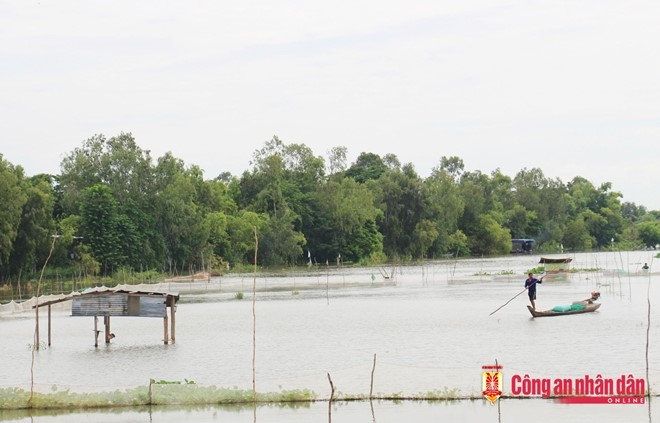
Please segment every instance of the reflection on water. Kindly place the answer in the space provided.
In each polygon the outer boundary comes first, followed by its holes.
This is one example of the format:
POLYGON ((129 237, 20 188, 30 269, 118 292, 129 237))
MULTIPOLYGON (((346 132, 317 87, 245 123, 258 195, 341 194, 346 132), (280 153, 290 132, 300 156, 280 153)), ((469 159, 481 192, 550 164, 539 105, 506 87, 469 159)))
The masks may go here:
MULTIPOLYGON (((580 405, 572 406, 560 405, 549 400, 537 399, 501 399, 492 407, 488 401, 474 400, 427 402, 398 402, 389 401, 337 402, 332 404, 330 422, 357 422, 398 423, 402 421, 426 422, 453 421, 510 423, 531 421, 540 422, 582 423, 586 421, 603 422, 658 422, 660 414, 645 405, 580 405)), ((251 405, 241 406, 209 406, 187 407, 169 406, 73 411, 34 410, 30 411, 0 411, 0 421, 40 421, 76 423, 117 423, 121 422, 152 423, 175 423, 186 421, 199 423, 210 422, 293 422, 328 421, 328 404, 322 401, 299 406, 260 405, 256 409, 256 419, 251 405)))
MULTIPOLYGON (((528 256, 436 262, 429 265, 398 267, 394 279, 383 279, 378 269, 314 269, 286 277, 270 275, 257 279, 256 386, 260 393, 310 389, 322 400, 330 396, 327 374, 331 373, 338 395, 369 395, 372 376, 374 396, 424 396, 448 393, 481 398, 481 365, 501 363, 506 393, 513 375, 556 379, 601 375, 613 379, 630 374, 643 379, 646 371, 647 288, 653 305, 660 299, 660 273, 636 274, 637 263, 653 262, 650 252, 577 254, 572 267, 584 269, 625 269, 623 273, 594 271, 570 274, 569 280, 546 282, 538 288, 537 308, 544 309, 588 297, 592 290, 600 290, 602 307, 594 313, 563 317, 532 319, 526 308, 527 297, 523 294, 489 317, 492 312, 522 290, 526 272, 538 265, 538 257, 528 256), (379 360, 373 369, 374 353, 379 360)), ((214 386, 250 390, 252 386, 252 276, 215 278, 211 283, 170 284, 168 288, 182 293, 177 312, 177 344, 164 345, 162 319, 114 318, 112 328, 117 337, 109 344, 94 348, 93 318, 72 317, 66 312, 53 313, 52 347, 36 352, 35 385, 38 392, 107 392, 149 386, 149 380, 194 381, 200 387, 214 386), (235 300, 236 292, 244 292, 244 300, 235 300)), ((448 402, 374 402, 373 418, 369 402, 332 403, 332 417, 342 421, 400 421, 403 417, 426 421, 470 415, 474 421, 497 421, 497 409, 484 400, 448 402)), ((18 387, 29 390, 34 315, 4 315, 0 315, 1 388, 18 387)), ((616 413, 648 414, 644 405, 606 406, 557 404, 548 400, 501 400, 502 421, 527 421, 532 412, 536 421, 568 421, 587 412, 605 421, 615 421, 616 413)), ((65 414, 66 422, 92 418, 98 421, 173 421, 192 414, 197 422, 226 418, 233 421, 252 419, 252 409, 200 408, 160 408, 65 414)), ((256 413, 261 421, 327 419, 327 401, 293 409, 260 405, 256 413)), ((651 320, 650 357, 657 356, 659 319, 651 320)), ((652 361, 649 371, 652 392, 660 391, 660 367, 652 361)), ((26 415, 1 413, 0 419, 26 415)), ((44 312, 41 327, 46 328, 44 312)))

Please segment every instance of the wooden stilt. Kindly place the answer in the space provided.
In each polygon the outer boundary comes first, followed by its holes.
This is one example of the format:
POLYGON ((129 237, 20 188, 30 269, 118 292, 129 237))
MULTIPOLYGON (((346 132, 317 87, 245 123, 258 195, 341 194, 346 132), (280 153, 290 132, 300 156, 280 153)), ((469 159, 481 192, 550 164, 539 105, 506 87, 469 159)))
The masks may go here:
POLYGON ((104 316, 105 332, 105 343, 108 344, 109 344, 111 339, 110 326, 110 316, 104 316))
POLYGON ((175 343, 176 335, 175 323, 176 307, 175 299, 174 297, 170 297, 170 304, 171 326, 170 330, 171 332, 171 339, 172 343, 175 343))
POLYGON ((98 316, 94 316, 94 330, 95 344, 94 342, 95 347, 98 347, 98 337, 99 333, 98 326, 98 316))
POLYGON ((48 345, 50 348, 51 344, 51 306, 49 303, 48 308, 48 345))
POLYGON ((167 310, 164 317, 164 344, 166 344, 167 345, 169 340, 168 321, 167 310))

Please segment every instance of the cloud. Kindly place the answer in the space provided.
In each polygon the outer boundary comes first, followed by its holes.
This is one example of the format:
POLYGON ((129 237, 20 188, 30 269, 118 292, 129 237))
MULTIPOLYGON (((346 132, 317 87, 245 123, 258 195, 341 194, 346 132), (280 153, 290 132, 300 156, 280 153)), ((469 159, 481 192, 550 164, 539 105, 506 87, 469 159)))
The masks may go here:
POLYGON ((156 157, 168 152, 204 169, 209 178, 227 170, 236 175, 247 169, 253 152, 276 134, 285 142, 306 144, 319 156, 335 146, 347 146, 352 161, 362 152, 397 155, 403 163, 412 162, 424 177, 442 156, 460 155, 469 170, 491 171, 498 168, 511 176, 524 167, 541 166, 547 176, 568 179, 574 176, 615 178, 613 185, 635 201, 660 210, 659 200, 634 192, 652 192, 653 170, 631 171, 640 165, 640 150, 646 158, 657 156, 660 56, 655 54, 660 8, 655 2, 637 1, 632 4, 611 1, 561 2, 486 1, 442 2, 345 1, 316 4, 299 1, 193 2, 14 1, 0 5, 0 108, 4 118, 1 146, 5 158, 33 173, 58 171, 60 157, 97 132, 110 136, 132 131, 139 145, 156 157))

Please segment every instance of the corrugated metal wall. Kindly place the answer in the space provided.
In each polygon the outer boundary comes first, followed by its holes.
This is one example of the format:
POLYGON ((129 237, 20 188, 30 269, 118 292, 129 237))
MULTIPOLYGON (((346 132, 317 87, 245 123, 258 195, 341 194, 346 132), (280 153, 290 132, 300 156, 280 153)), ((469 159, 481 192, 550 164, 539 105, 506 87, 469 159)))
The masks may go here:
POLYGON ((150 297, 140 296, 140 309, 139 316, 144 317, 165 317, 166 313, 166 303, 165 305, 166 297, 150 297))
POLYGON ((166 317, 166 297, 159 296, 153 297, 130 295, 126 293, 114 293, 103 295, 91 295, 80 298, 74 298, 72 301, 72 316, 126 316, 149 317, 166 317))

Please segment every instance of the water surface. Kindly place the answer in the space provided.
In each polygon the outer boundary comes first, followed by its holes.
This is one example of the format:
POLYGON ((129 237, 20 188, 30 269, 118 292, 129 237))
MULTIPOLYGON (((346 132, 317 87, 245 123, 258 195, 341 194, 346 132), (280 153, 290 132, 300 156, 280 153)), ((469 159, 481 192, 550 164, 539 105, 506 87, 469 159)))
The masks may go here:
MULTIPOLYGON (((537 308, 544 309, 589 297, 591 291, 600 290, 602 307, 596 312, 573 316, 533 319, 529 314, 525 292, 493 315, 489 314, 522 291, 526 271, 538 265, 538 255, 437 262, 423 266, 397 267, 393 279, 382 278, 394 269, 319 268, 284 276, 270 275, 257 277, 256 316, 256 385, 259 392, 312 389, 322 400, 330 395, 328 373, 341 394, 368 394, 376 354, 373 393, 409 395, 440 391, 480 397, 483 365, 501 363, 506 394, 513 375, 528 375, 533 378, 579 378, 588 375, 614 379, 624 375, 646 378, 647 294, 653 308, 660 301, 660 273, 641 274, 642 263, 652 263, 651 252, 574 254, 573 268, 607 270, 572 273, 567 280, 545 281, 538 289, 537 308)), ((53 312, 52 346, 36 352, 34 372, 37 391, 103 392, 148 385, 150 379, 193 380, 198 384, 252 389, 252 275, 215 278, 209 283, 172 283, 167 288, 182 293, 176 316, 176 344, 163 345, 163 320, 146 318, 112 318, 113 342, 94 348, 92 317, 72 317, 65 311, 53 312), (236 291, 245 294, 242 300, 235 299, 236 291)), ((421 421, 467 415, 482 421, 521 421, 532 409, 536 421, 557 421, 585 411, 602 414, 600 421, 617 421, 616 413, 632 413, 649 419, 646 405, 566 405, 547 400, 511 400, 502 400, 500 416, 486 400, 440 403, 376 403, 374 409, 378 421, 399 421, 406 415, 421 421)), ((31 346, 33 342, 34 314, 0 314, 1 387, 30 388, 31 346)), ((93 413, 96 421, 175 421, 181 414, 196 413, 195 421, 210 421, 228 412, 233 422, 253 418, 251 410, 202 409, 135 411, 93 413)), ((300 408, 258 407, 263 421, 291 421, 327 418, 327 402, 300 408)), ((659 340, 660 318, 650 320, 649 373, 652 392, 660 391, 659 340)), ((335 421, 363 421, 372 418, 369 402, 336 404, 335 421)), ((88 413, 66 415, 64 422, 89 419, 88 413)), ((46 312, 41 315, 41 341, 46 341, 46 312)))

